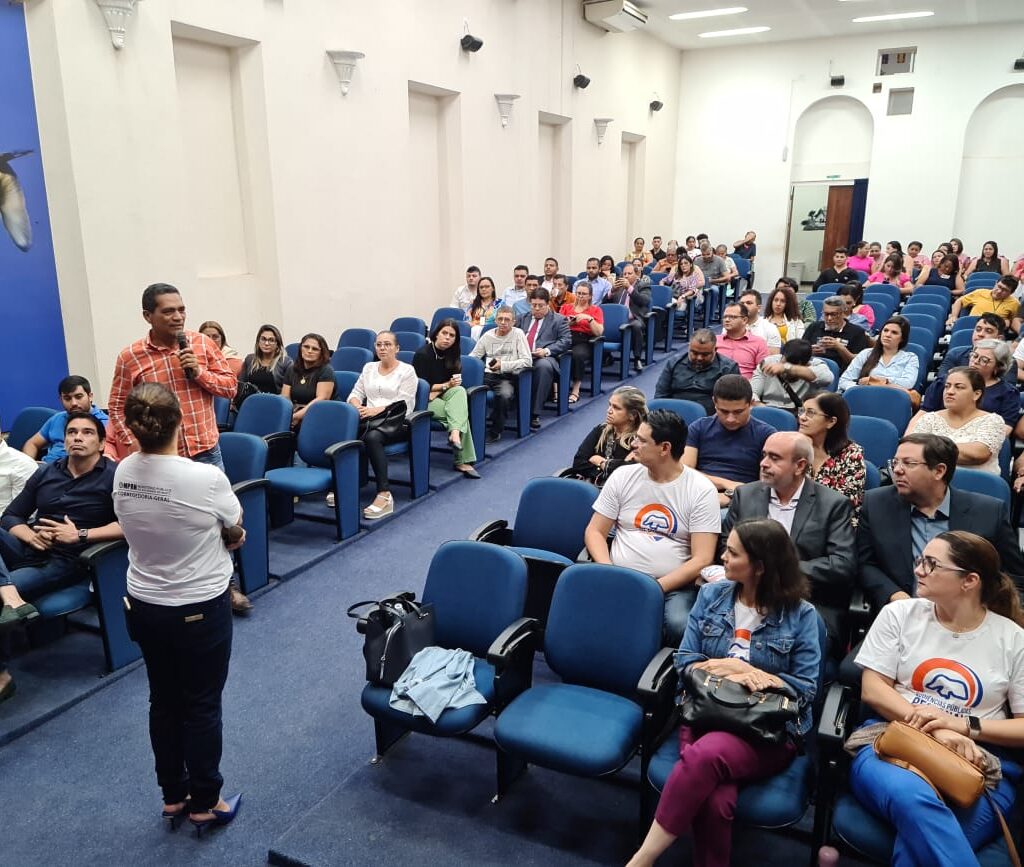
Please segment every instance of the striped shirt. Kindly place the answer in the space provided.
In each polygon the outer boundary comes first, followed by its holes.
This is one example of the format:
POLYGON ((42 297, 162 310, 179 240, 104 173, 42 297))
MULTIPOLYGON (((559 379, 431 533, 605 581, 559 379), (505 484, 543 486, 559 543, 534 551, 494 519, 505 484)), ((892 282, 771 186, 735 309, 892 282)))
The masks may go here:
POLYGON ((144 382, 157 382, 169 388, 178 397, 182 411, 182 427, 177 449, 182 456, 191 458, 216 446, 219 438, 214 409, 214 396, 234 398, 237 387, 237 380, 224 357, 210 338, 194 331, 185 331, 186 338, 198 362, 199 370, 194 379, 188 379, 178 359, 178 348, 160 346, 152 343, 148 335, 122 350, 116 360, 108 408, 114 439, 121 445, 132 447, 132 440, 124 419, 124 402, 134 386, 144 382))

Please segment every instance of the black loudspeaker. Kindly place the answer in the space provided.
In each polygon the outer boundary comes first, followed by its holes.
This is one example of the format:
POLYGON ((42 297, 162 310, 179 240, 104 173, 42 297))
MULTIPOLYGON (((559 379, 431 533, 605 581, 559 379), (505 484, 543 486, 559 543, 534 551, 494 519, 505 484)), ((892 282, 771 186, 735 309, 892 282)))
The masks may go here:
POLYGON ((576 88, 583 89, 589 86, 591 79, 581 73, 580 73, 573 77, 573 83, 576 88))
POLYGON ((656 112, 660 111, 663 107, 663 102, 656 99, 649 104, 649 107, 652 112, 656 112))
POLYGON ((843 87, 845 84, 845 76, 841 75, 836 76, 830 76, 830 85, 833 87, 843 87))
POLYGON ((460 41, 461 46, 464 51, 473 52, 479 51, 483 45, 483 41, 467 33, 460 41))
POLYGON ((1024 56, 1015 60, 1013 66, 1014 71, 1024 71, 1024 56))

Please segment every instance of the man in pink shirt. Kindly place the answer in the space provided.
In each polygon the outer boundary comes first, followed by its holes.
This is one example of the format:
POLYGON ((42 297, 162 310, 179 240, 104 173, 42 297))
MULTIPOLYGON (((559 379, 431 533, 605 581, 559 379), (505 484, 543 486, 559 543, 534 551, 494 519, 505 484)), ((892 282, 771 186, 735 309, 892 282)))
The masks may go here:
POLYGON ((723 331, 717 338, 717 351, 736 362, 743 377, 749 380, 758 364, 769 354, 766 341, 762 338, 747 332, 747 321, 742 307, 738 304, 731 304, 726 306, 723 312, 723 331))

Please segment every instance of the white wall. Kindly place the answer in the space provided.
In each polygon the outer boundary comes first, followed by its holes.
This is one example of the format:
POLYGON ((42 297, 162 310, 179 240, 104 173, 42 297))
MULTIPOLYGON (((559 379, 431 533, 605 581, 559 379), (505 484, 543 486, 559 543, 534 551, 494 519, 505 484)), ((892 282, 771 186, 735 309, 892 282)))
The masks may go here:
MULTIPOLYGON (((784 273, 783 255, 789 186, 793 175, 794 131, 803 112, 816 101, 841 94, 859 101, 871 112, 873 124, 865 234, 869 240, 920 239, 930 247, 958 233, 971 251, 977 249, 988 233, 1011 255, 1024 251, 1024 226, 1019 219, 1005 219, 997 228, 966 224, 956 220, 965 132, 976 108, 992 92, 1022 79, 1012 72, 1012 60, 1020 54, 1024 28, 1017 26, 900 32, 889 38, 879 35, 684 52, 680 81, 700 123, 684 113, 680 120, 674 225, 680 235, 705 230, 716 240, 730 243, 751 228, 758 230, 758 270, 762 285, 784 273), (916 72, 879 79, 874 76, 877 49, 917 44, 916 72), (889 87, 915 87, 913 114, 891 117, 885 115, 889 87), (718 105, 732 122, 717 118, 718 130, 711 131, 706 106, 718 105), (829 61, 835 73, 846 75, 846 87, 837 91, 828 85, 829 61), (883 92, 871 94, 872 82, 882 80, 883 92)), ((1024 177, 1018 164, 1004 160, 997 191, 1019 202, 1024 192, 1024 177)), ((845 145, 838 143, 830 173, 845 179, 856 176, 844 162, 845 145)), ((833 132, 840 142, 849 128, 837 117, 833 132)))
POLYGON ((380 1, 369 6, 324 0, 149 0, 136 6, 123 52, 113 51, 100 10, 90 1, 38 0, 26 10, 70 364, 105 396, 115 352, 145 331, 138 307, 142 287, 159 279, 182 287, 193 327, 206 318, 219 319, 238 350, 247 350, 261 321, 279 322, 289 340, 316 329, 333 341, 344 326, 383 326, 400 313, 424 315, 448 300, 468 261, 478 264, 504 286, 519 260, 539 270, 544 256, 553 254, 572 272, 592 253, 624 253, 634 234, 667 233, 672 212, 680 81, 680 53, 641 33, 610 35, 583 21, 577 0, 380 1), (635 198, 639 225, 626 226, 623 201, 611 192, 625 186, 620 151, 623 132, 640 139, 647 168, 635 198), (413 176, 431 155, 412 147, 424 129, 421 93, 439 95, 438 182, 413 176), (364 50, 349 95, 343 98, 325 49, 364 50), (502 129, 494 96, 498 92, 520 93, 509 128, 502 129), (468 56, 457 46, 468 15, 470 31, 484 40, 484 50, 468 56), (204 100, 193 85, 205 77, 216 84, 198 128, 194 108, 204 100), (592 121, 597 115, 616 118, 600 148, 592 121), (556 208, 540 181, 556 175, 563 199, 556 208), (571 86, 576 64, 593 80, 585 92, 571 86), (555 144, 539 128, 541 118, 561 123, 555 144), (221 130, 215 155, 193 145, 221 130), (647 107, 656 90, 666 107, 655 115, 647 107), (194 183, 206 173, 214 179, 198 196, 194 183), (436 208, 418 198, 439 186, 436 208), (436 225, 424 226, 424 210, 440 213, 436 225), (197 49, 194 42, 224 46, 227 51, 197 49), (192 61, 176 75, 175 56, 192 61), (554 152, 563 163, 543 168, 554 152), (208 230, 225 213, 230 223, 208 230), (424 262, 426 238, 435 257, 424 262), (230 103, 231 121, 217 116, 230 103))

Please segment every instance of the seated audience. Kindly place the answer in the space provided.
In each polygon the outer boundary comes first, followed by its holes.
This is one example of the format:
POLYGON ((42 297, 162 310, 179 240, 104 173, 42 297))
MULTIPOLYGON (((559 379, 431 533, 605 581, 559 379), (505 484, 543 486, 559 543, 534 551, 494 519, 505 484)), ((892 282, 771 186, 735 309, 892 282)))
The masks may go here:
POLYGON ((851 269, 861 271, 870 276, 874 269, 875 263, 871 258, 869 254, 869 244, 865 241, 861 241, 848 248, 846 266, 851 269))
POLYGON ((273 325, 265 324, 260 327, 253 352, 245 357, 239 377, 239 383, 249 383, 263 393, 280 394, 289 372, 293 365, 293 361, 286 351, 280 331, 273 325))
POLYGON ((674 267, 668 275, 660 281, 662 285, 669 285, 672 289, 673 297, 677 310, 681 313, 685 313, 690 304, 700 305, 703 300, 704 277, 703 273, 686 255, 677 259, 674 267))
POLYGON ((642 288, 649 288, 652 284, 651 277, 643 272, 645 267, 639 258, 634 258, 631 263, 638 277, 636 284, 642 288))
MULTIPOLYGON (((478 341, 485 327, 495 322, 497 311, 504 306, 504 302, 496 296, 495 284, 492 278, 485 276, 478 278, 476 295, 466 313, 466 320, 471 326, 471 336, 478 341)), ((525 273, 523 273, 523 282, 525 288, 525 273)))
MULTIPOLYGON (((1020 400, 1015 386, 1007 382, 1004 377, 1006 369, 1012 366, 1009 345, 1003 340, 980 340, 971 349, 967 365, 977 371, 984 378, 984 393, 979 407, 986 412, 1001 415, 1008 436, 1018 423, 1021 412, 1020 400)), ((948 374, 942 374, 931 383, 924 396, 920 407, 923 412, 935 412, 942 409, 948 374)))
POLYGON ((869 246, 868 257, 872 260, 871 274, 880 269, 885 258, 880 242, 871 242, 869 246))
POLYGON ((749 260, 751 277, 748 277, 748 286, 752 287, 753 281, 753 275, 757 251, 756 240, 756 233, 752 230, 747 232, 742 240, 733 242, 733 255, 749 260))
POLYGON ((632 442, 639 427, 646 419, 648 413, 646 399, 642 391, 632 386, 621 386, 613 391, 609 399, 605 421, 595 426, 583 440, 573 460, 572 469, 574 477, 591 482, 598 487, 603 487, 610 474, 620 467, 634 462, 635 456, 632 450, 632 442))
POLYGON ((539 285, 547 290, 551 293, 555 287, 555 279, 558 275, 558 271, 559 267, 558 260, 553 257, 548 257, 544 260, 543 271, 543 277, 539 285))
MULTIPOLYGON (((504 306, 512 307, 518 302, 526 300, 528 296, 528 292, 526 284, 527 278, 530 273, 530 269, 525 265, 516 265, 513 271, 513 284, 505 289, 500 300, 504 306)), ((478 284, 478 296, 479 294, 479 282, 478 284)))
POLYGON ((479 267, 475 265, 471 265, 467 267, 465 276, 466 282, 455 289, 450 306, 459 308, 466 312, 475 299, 477 292, 477 284, 482 272, 479 267))
POLYGON ((691 235, 686 238, 684 242, 685 248, 683 252, 692 260, 696 259, 700 254, 700 250, 695 237, 691 235))
MULTIPOLYGON (((954 367, 967 365, 978 342, 982 340, 997 340, 1002 341, 1006 332, 1006 323, 1002 318, 991 313, 983 313, 975 324, 971 339, 971 345, 949 349, 946 354, 937 372, 937 378, 943 378, 954 367)), ((1017 383, 1017 365, 1010 363, 1004 373, 1004 379, 1010 383, 1017 383)))
POLYGON ((694 257, 694 263, 702 272, 705 286, 717 286, 722 293, 729 283, 731 270, 722 257, 715 255, 712 246, 706 241, 700 245, 699 255, 694 257))
MULTIPOLYGON (((569 291, 565 275, 558 273, 552 279, 552 288, 548 290, 550 297, 550 304, 552 312, 559 313, 562 306, 575 303, 575 293, 569 291)), ((548 289, 543 284, 541 288, 548 289)))
POLYGON ((1006 436, 1004 420, 997 414, 984 411, 980 406, 985 390, 985 379, 978 370, 969 367, 953 368, 947 377, 943 395, 944 409, 934 412, 922 412, 913 417, 905 433, 929 433, 948 438, 958 446, 958 464, 1000 475, 998 457, 1006 436))
MULTIPOLYGON (((89 579, 78 557, 89 545, 123 538, 114 513, 112 497, 115 463, 103 455, 105 426, 89 412, 75 410, 68 413, 64 433, 67 455, 56 462, 40 466, 4 511, 0 524, 0 633, 40 616, 30 600, 89 579)), ((7 669, 6 640, 0 640, 0 703, 14 694, 13 680, 7 669)))
POLYGON ((642 262, 642 267, 651 263, 654 260, 650 253, 645 250, 646 241, 641 237, 634 239, 633 249, 623 256, 623 261, 630 262, 634 259, 640 259, 642 262))
POLYGON ((898 256, 887 256, 883 262, 881 268, 870 275, 867 282, 869 287, 874 284, 887 284, 896 286, 900 291, 901 295, 909 295, 913 292, 914 284, 909 275, 903 269, 902 259, 898 256))
POLYGON ((91 386, 88 380, 80 376, 72 375, 64 378, 58 385, 58 393, 64 410, 53 415, 43 424, 42 428, 25 442, 22 447, 24 454, 33 459, 48 463, 54 463, 67 456, 64 441, 64 430, 70 412, 87 412, 105 426, 109 420, 105 412, 94 405, 91 386), (47 453, 40 457, 45 449, 47 453))
POLYGON ((782 343, 802 337, 807 324, 802 317, 796 293, 791 286, 784 284, 781 283, 770 293, 765 303, 763 313, 765 321, 775 326, 782 343))
POLYGON ((961 296, 964 291, 964 282, 960 272, 960 263, 955 255, 945 255, 938 263, 929 268, 923 268, 916 282, 915 286, 932 285, 939 285, 949 289, 954 296, 961 296))
POLYGON ((996 241, 986 241, 983 246, 981 255, 973 259, 962 272, 965 279, 975 273, 994 273, 1005 276, 1009 274, 1009 263, 1006 257, 1000 255, 996 241))
POLYGON ((592 292, 592 303, 599 306, 603 301, 606 295, 611 289, 611 282, 604 277, 600 272, 600 265, 599 260, 595 257, 590 257, 586 263, 586 280, 590 283, 592 292))
POLYGON ((831 296, 824 301, 822 311, 822 320, 808 325, 803 338, 812 344, 812 351, 814 355, 828 358, 837 364, 841 372, 847 368, 857 353, 873 345, 863 328, 847 323, 847 306, 842 296, 831 296))
POLYGON ((1003 277, 991 288, 979 288, 965 294, 954 302, 946 323, 947 327, 951 327, 963 311, 971 315, 980 315, 984 313, 992 313, 1003 319, 1007 326, 1012 326, 1015 333, 1020 331, 1020 304, 1014 295, 1018 288, 1018 281, 1013 277, 1008 275, 1003 277))
POLYGON ((874 330, 875 323, 875 313, 871 306, 863 302, 864 290, 859 281, 850 281, 842 286, 837 293, 846 301, 848 313, 847 321, 851 324, 862 328, 866 331, 874 330))
POLYGON ((526 297, 516 302, 512 307, 516 320, 529 316, 531 312, 531 302, 537 289, 540 288, 540 277, 531 274, 526 277, 526 297))
POLYGON ((847 253, 845 248, 839 247, 833 252, 833 266, 820 272, 813 284, 813 290, 817 291, 823 285, 859 281, 859 275, 847 265, 847 253))
POLYGON ((776 430, 772 426, 752 416, 752 391, 750 383, 741 376, 733 374, 721 377, 715 384, 713 394, 715 413, 695 421, 689 427, 683 459, 683 464, 704 473, 719 492, 719 503, 722 508, 727 507, 734 490, 739 485, 756 480, 759 476, 759 460, 765 441, 776 430))
POLYGON ((571 339, 572 364, 571 373, 571 391, 568 399, 570 404, 578 403, 583 376, 588 362, 592 359, 591 340, 604 334, 603 312, 599 306, 592 303, 592 292, 590 283, 584 279, 574 285, 575 293, 573 303, 563 303, 558 312, 568 321, 571 339))
POLYGON ((471 352, 472 356, 482 360, 485 366, 484 383, 493 393, 487 443, 496 443, 502 438, 508 411, 515 394, 516 373, 532 366, 532 357, 524 333, 513 325, 514 320, 511 308, 502 308, 497 313, 495 320, 496 327, 482 335, 471 352))
POLYGON ((892 864, 966 865, 979 863, 975 851, 1002 834, 993 804, 1009 815, 1022 773, 1019 754, 1011 752, 1024 746, 1024 613, 1015 590, 990 542, 974 532, 940 532, 914 561, 917 598, 898 601, 881 609, 855 659, 862 672, 861 697, 874 716, 863 724, 900 720, 930 735, 941 744, 980 768, 984 763, 982 745, 1001 765, 1001 780, 969 810, 951 809, 928 781, 911 769, 880 759, 870 745, 860 747, 850 769, 850 787, 857 798, 872 813, 891 824, 895 833, 892 864), (971 676, 969 688, 960 690, 964 674, 971 676))
MULTIPOLYGON (((666 250, 662 249, 662 238, 659 234, 652 237, 652 245, 650 251, 649 250, 652 260, 652 264, 656 264, 665 258, 666 254, 666 250)), ((672 242, 674 247, 674 242, 672 242)))
POLYGON ((292 428, 297 431, 309 407, 317 401, 334 399, 336 389, 334 371, 329 362, 332 355, 324 336, 314 333, 305 334, 300 342, 299 358, 289 369, 281 389, 282 396, 291 401, 293 406, 292 421, 292 428))
POLYGON ((679 758, 663 788, 651 828, 627 867, 651 867, 681 834, 693 834, 694 864, 728 865, 731 859, 732 825, 740 783, 769 777, 787 769, 797 754, 804 735, 810 731, 821 656, 814 610, 806 600, 809 590, 791 541, 775 521, 755 521, 739 524, 729 535, 723 560, 728 580, 703 586, 674 663, 680 674, 692 667, 738 682, 752 692, 772 687, 787 690, 796 697, 800 715, 783 743, 769 745, 719 731, 700 733, 684 725, 679 732, 679 758), (790 651, 778 654, 770 649, 783 641, 790 651))
POLYGON ((910 323, 904 316, 894 315, 882 327, 874 347, 862 350, 855 356, 841 376, 838 385, 838 391, 842 392, 855 385, 887 387, 913 393, 912 400, 919 399, 915 391, 919 377, 919 357, 906 349, 910 333, 910 323))
POLYGON ((739 279, 739 273, 737 267, 730 257, 727 246, 723 244, 716 246, 714 251, 716 256, 722 259, 728 269, 727 271, 730 282, 734 281, 739 279))
POLYGON ((221 351, 231 371, 237 378, 242 369, 242 357, 234 348, 227 344, 226 337, 223 327, 217 322, 211 320, 203 323, 199 328, 199 332, 210 338, 221 351))
POLYGON ((919 241, 912 241, 908 243, 907 253, 913 263, 913 268, 919 270, 926 266, 928 261, 927 257, 922 254, 923 247, 923 243, 919 241))
MULTIPOLYGON (((415 369, 410 365, 397 359, 398 344, 394 334, 383 330, 376 335, 375 349, 378 360, 365 365, 348 398, 348 403, 356 407, 360 416, 359 437, 364 445, 366 457, 375 474, 376 496, 372 503, 363 510, 363 517, 369 520, 377 520, 394 512, 394 504, 389 484, 388 461, 384 446, 404 440, 408 435, 406 420, 414 412, 418 379, 415 369)), ((472 441, 467 432, 466 441, 472 441)))
POLYGON ((666 595, 664 611, 666 645, 675 645, 680 640, 696 596, 695 583, 702 569, 713 563, 721 524, 721 513, 712 483, 703 474, 683 465, 681 459, 687 436, 686 423, 673 411, 655 410, 640 425, 632 444, 636 466, 622 467, 608 479, 594 505, 594 513, 584 535, 587 551, 594 562, 631 568, 655 578, 666 595), (613 527, 616 532, 609 550, 608 537, 613 527))
POLYGON ((768 356, 756 368, 750 382, 755 402, 796 412, 799 407, 810 392, 819 388, 827 388, 833 381, 833 372, 822 360, 813 358, 810 344, 802 338, 786 341, 782 348, 782 353, 768 356))
POLYGON ((563 316, 551 311, 549 293, 544 289, 537 287, 530 299, 531 312, 523 316, 517 323, 518 327, 526 336, 527 344, 533 359, 532 409, 530 427, 535 430, 540 428, 540 413, 559 376, 559 363, 557 357, 572 347, 568 320, 563 316))
POLYGON ((461 338, 457 323, 450 318, 438 323, 430 334, 429 342, 415 352, 412 364, 418 378, 427 382, 430 387, 428 409, 433 417, 449 432, 449 441, 453 449, 455 469, 469 478, 476 479, 481 478, 473 466, 477 458, 470 429, 467 393, 462 385, 461 338))
MULTIPOLYGON (((34 459, 25 453, 9 446, 6 440, 0 437, 0 514, 21 491, 30 477, 37 471, 38 465, 34 459)), ((63 430, 61 436, 63 441, 63 430)))
POLYGON ((814 479, 811 470, 813 448, 808 438, 798 432, 778 432, 769 437, 762 452, 759 480, 737 487, 723 522, 720 547, 724 549, 730 531, 744 521, 759 519, 773 519, 783 526, 797 548, 801 570, 811 581, 810 599, 825 620, 834 649, 838 652, 855 573, 855 542, 852 505, 847 497, 814 479))
POLYGON ((605 254, 599 259, 599 268, 601 274, 612 286, 620 275, 615 265, 615 261, 611 255, 605 254))
POLYGON ((628 307, 628 326, 632 333, 632 351, 635 369, 639 372, 643 370, 643 357, 645 349, 645 321, 643 317, 650 311, 651 303, 650 288, 642 286, 639 281, 640 275, 632 264, 626 264, 623 269, 623 275, 616 279, 611 290, 606 295, 603 303, 607 305, 617 304, 628 307))
POLYGON ((717 352, 715 334, 709 329, 700 329, 694 332, 686 354, 680 353, 669 360, 660 374, 655 390, 655 398, 685 399, 699 403, 708 414, 714 413, 713 388, 723 375, 738 374, 739 368, 733 360, 717 352))
MULTIPOLYGON (((804 298, 798 300, 798 307, 800 318, 806 326, 818 320, 818 314, 810 300, 804 298)), ((790 277, 780 277, 776 282, 775 289, 786 287, 792 290, 795 295, 799 293, 800 287, 796 280, 790 277)), ((771 303, 771 296, 768 301, 771 303)))
POLYGON ((917 589, 912 562, 920 556, 929 541, 945 530, 966 530, 989 539, 997 548, 1005 570, 1011 575, 1019 590, 1024 591, 1024 565, 1016 530, 1010 526, 1008 510, 1002 502, 991 497, 950 487, 958 461, 958 448, 949 438, 916 432, 901 439, 894 459, 888 463, 894 483, 865 493, 857 530, 857 543, 861 585, 868 600, 876 610, 897 599, 909 599, 917 589))
POLYGON ((948 255, 952 255, 957 258, 958 265, 958 269, 961 274, 969 265, 972 258, 965 253, 961 239, 957 238, 953 238, 945 245, 940 244, 939 247, 948 255))
POLYGON ((910 273, 913 269, 914 265, 913 258, 903 252, 902 245, 899 241, 891 241, 886 244, 885 259, 893 259, 898 261, 899 265, 899 272, 910 273))
POLYGON ((854 527, 864 494, 866 481, 866 467, 863 448, 848 438, 850 411, 842 396, 828 391, 815 393, 805 401, 799 412, 799 430, 812 442, 814 455, 806 474, 820 484, 835 491, 848 499, 852 505, 854 527))
POLYGON ((739 303, 726 305, 722 315, 723 329, 717 338, 718 353, 735 361, 742 376, 750 380, 757 366, 769 354, 767 344, 762 338, 749 334, 747 330, 747 319, 744 308, 739 303))
POLYGON ((781 351, 782 341, 778 329, 770 322, 759 315, 762 304, 761 294, 757 290, 747 289, 739 294, 739 302, 747 317, 747 333, 760 337, 766 342, 769 352, 777 352, 781 351))
POLYGON ((663 256, 656 261, 652 270, 651 275, 671 273, 675 270, 679 260, 676 243, 671 240, 668 245, 662 252, 663 256))

